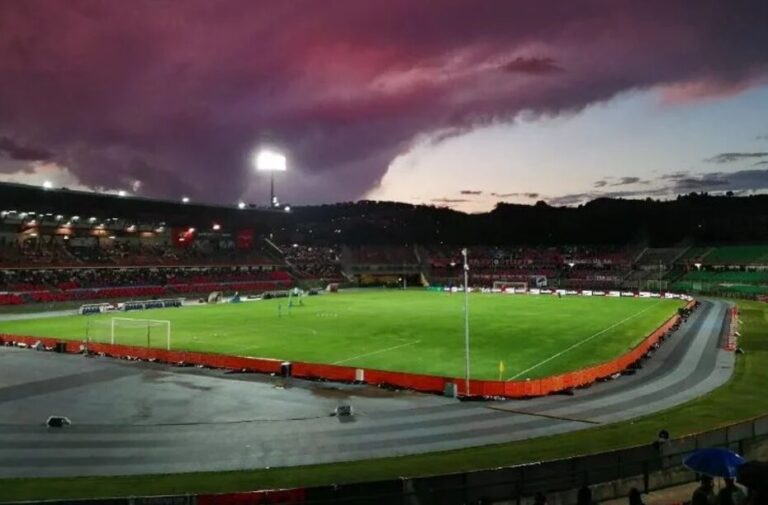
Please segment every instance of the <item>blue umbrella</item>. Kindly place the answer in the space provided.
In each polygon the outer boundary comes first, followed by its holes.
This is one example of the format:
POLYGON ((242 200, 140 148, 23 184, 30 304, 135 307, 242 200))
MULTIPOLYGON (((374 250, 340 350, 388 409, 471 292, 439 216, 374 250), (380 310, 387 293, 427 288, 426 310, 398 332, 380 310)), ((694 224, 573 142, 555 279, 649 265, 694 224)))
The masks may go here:
POLYGON ((741 456, 727 449, 716 448, 698 449, 687 455, 683 460, 683 464, 690 469, 698 473, 716 477, 732 478, 736 477, 737 468, 746 462, 741 456))

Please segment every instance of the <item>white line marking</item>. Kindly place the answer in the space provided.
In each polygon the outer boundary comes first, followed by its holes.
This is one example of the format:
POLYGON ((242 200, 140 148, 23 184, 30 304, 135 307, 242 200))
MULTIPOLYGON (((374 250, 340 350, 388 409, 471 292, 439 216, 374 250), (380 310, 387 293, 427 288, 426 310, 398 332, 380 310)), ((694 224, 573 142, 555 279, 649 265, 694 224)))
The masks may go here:
POLYGON ((419 343, 422 341, 420 340, 414 340, 406 343, 375 351, 368 353, 363 354, 342 360, 331 363, 335 365, 351 361, 356 359, 373 355, 389 351, 419 343))
POLYGON ((525 370, 522 371, 506 380, 510 381, 515 379, 562 355, 577 347, 618 326, 629 320, 638 316, 652 308, 660 302, 660 301, 655 304, 649 306, 633 315, 630 316, 574 344, 525 370))

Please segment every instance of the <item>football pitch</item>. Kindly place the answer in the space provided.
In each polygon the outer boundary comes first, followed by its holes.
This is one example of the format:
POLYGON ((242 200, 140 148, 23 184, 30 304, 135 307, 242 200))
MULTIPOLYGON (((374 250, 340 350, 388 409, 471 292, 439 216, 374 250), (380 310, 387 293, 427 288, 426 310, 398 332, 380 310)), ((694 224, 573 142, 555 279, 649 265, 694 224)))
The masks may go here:
MULTIPOLYGON (((286 298, 231 304, 208 305, 84 316, 66 316, 1 322, 0 333, 83 340, 87 334, 93 341, 110 342, 112 318, 171 321, 171 349, 267 358, 456 377, 464 375, 464 295, 438 292, 389 290, 330 294, 302 298, 300 306, 295 298, 291 309, 286 298)), ((629 298, 533 296, 474 293, 469 296, 471 378, 499 380, 502 361, 504 379, 539 378, 574 370, 607 361, 628 351, 675 313, 684 302, 677 300, 629 298)), ((148 327, 144 322, 120 321, 115 328, 116 344, 166 347, 166 327, 159 323, 148 327)))

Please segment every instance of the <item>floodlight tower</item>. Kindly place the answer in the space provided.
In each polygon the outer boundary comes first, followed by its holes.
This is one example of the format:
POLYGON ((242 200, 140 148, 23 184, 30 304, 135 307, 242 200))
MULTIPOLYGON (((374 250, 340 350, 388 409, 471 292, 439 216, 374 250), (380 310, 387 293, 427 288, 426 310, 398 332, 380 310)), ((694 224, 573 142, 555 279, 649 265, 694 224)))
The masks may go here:
POLYGON ((253 162, 257 171, 265 171, 270 173, 270 207, 276 207, 278 204, 275 194, 274 187, 274 172, 285 172, 287 169, 286 157, 282 154, 271 150, 261 150, 255 154, 253 162))

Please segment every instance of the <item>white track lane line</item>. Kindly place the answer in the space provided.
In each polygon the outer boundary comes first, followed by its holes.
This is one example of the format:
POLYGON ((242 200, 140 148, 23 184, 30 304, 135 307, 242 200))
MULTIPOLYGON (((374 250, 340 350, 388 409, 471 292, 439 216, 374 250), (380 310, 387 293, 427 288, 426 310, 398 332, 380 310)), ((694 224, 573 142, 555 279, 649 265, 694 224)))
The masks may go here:
POLYGON ((421 342, 421 340, 415 340, 402 344, 379 350, 355 356, 342 360, 333 363, 331 364, 336 365, 354 360, 360 358, 369 356, 385 352, 416 344, 421 342))
POLYGON ((638 316, 656 306, 660 301, 655 304, 649 306, 633 315, 630 316, 574 344, 525 370, 522 371, 506 380, 508 381, 513 380, 533 370, 546 363, 555 359, 581 345, 626 322, 638 316))

